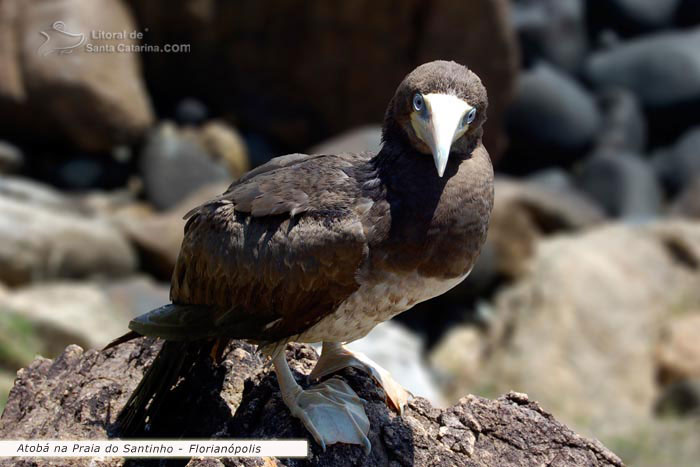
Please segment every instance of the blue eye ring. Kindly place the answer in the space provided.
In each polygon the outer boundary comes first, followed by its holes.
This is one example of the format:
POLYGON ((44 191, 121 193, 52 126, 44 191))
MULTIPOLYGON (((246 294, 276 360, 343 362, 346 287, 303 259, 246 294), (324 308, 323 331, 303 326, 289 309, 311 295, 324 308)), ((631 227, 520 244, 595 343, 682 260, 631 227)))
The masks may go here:
POLYGON ((415 93, 412 100, 412 105, 414 109, 414 110, 419 112, 423 110, 424 106, 424 100, 421 94, 419 93, 415 93))
POLYGON ((474 121, 476 117, 477 110, 476 108, 472 108, 465 117, 464 120, 464 124, 466 125, 470 124, 474 121))

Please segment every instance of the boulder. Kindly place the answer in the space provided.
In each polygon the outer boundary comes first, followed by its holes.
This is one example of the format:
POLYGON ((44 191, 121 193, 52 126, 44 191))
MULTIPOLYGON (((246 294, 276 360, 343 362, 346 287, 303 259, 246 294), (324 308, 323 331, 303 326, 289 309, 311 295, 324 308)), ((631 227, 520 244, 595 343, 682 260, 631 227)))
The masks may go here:
POLYGON ((700 27, 685 31, 661 33, 627 41, 606 50, 601 50, 590 55, 585 66, 585 76, 599 90, 622 87, 632 91, 640 100, 646 111, 650 127, 649 136, 654 144, 666 144, 678 136, 678 132, 697 122, 697 114, 700 108, 700 27))
POLYGON ((99 275, 110 276, 123 276, 136 269, 136 256, 128 242, 118 230, 103 219, 81 213, 69 201, 52 191, 36 184, 13 180, 6 184, 4 178, 0 182, 0 280, 10 285, 19 285, 35 280, 58 278, 75 278, 99 275))
MULTIPOLYGON (((350 369, 339 373, 363 399, 370 422, 371 451, 367 456, 358 445, 332 445, 324 452, 311 439, 308 459, 248 459, 245 465, 315 466, 382 465, 410 466, 414 465, 477 466, 504 465, 562 465, 623 466, 621 460, 598 442, 585 439, 559 423, 536 403, 523 394, 509 393, 495 401, 468 395, 448 409, 435 409, 422 397, 412 400, 401 417, 387 409, 382 390, 366 374, 350 369)), ((0 420, 0 438, 21 439, 59 438, 108 439, 111 424, 160 346, 151 339, 139 339, 107 351, 85 351, 73 345, 54 361, 40 358, 20 372, 0 420)), ((250 345, 235 342, 225 351, 223 363, 216 368, 204 367, 192 379, 184 380, 172 390, 170 403, 178 409, 164 411, 151 424, 151 435, 156 439, 164 437, 203 438, 310 438, 302 424, 292 417, 281 399, 274 375, 250 345)), ((295 345, 287 349, 295 376, 304 386, 308 385, 306 375, 317 359, 315 353, 309 346, 295 345)), ((220 465, 244 461, 231 459, 190 459, 189 466, 220 465)), ((74 459, 72 465, 93 465, 95 458, 74 459)), ((4 459, 0 465, 16 465, 16 459, 4 459)), ((122 465, 124 459, 112 459, 110 465, 122 465)), ((141 465, 137 459, 131 465, 141 465)))
POLYGON ((623 36, 629 36, 669 27, 673 23, 676 12, 683 0, 610 0, 606 2, 588 2, 588 13, 589 21, 594 32, 598 32, 607 29, 612 29, 623 36))
POLYGON ((5 141, 0 141, 0 174, 12 173, 18 171, 24 163, 24 157, 22 151, 15 146, 5 141))
POLYGON ((220 122, 210 122, 199 129, 189 127, 179 128, 170 122, 165 122, 150 133, 141 156, 140 167, 147 199, 159 210, 166 210, 172 208, 204 186, 218 182, 229 182, 249 169, 249 165, 245 145, 240 137, 232 128, 220 122))
POLYGON ((700 313, 692 313, 674 319, 667 323, 663 329, 656 350, 657 378, 660 384, 666 385, 685 380, 700 379, 700 342, 698 338, 700 334, 700 313))
POLYGON ((578 188, 597 202, 610 216, 627 218, 646 219, 658 215, 661 209, 662 197, 662 189, 651 165, 638 154, 610 149, 600 149, 580 164, 576 173, 575 178, 578 188))
POLYGON ((577 72, 580 65, 587 52, 588 46, 586 27, 586 6, 582 0, 522 0, 513 3, 512 17, 520 40, 524 63, 530 64, 543 59, 568 72, 573 73, 577 72))
POLYGON ((136 27, 126 6, 119 0, 71 0, 59 2, 42 1, 29 3, 18 0, 2 0, 4 22, 3 34, 11 35, 0 59, 9 67, 2 66, 6 80, 0 78, 0 95, 11 96, 10 105, 0 107, 0 122, 4 127, 13 129, 24 138, 30 140, 40 131, 44 139, 65 142, 88 151, 107 151, 117 144, 132 143, 140 138, 153 121, 153 112, 141 77, 139 54, 134 52, 90 52, 90 46, 131 46, 137 42, 128 38, 121 40, 104 40, 92 38, 91 31, 135 31, 136 27))
POLYGON ((505 142, 500 123, 510 98, 518 67, 518 46, 509 18, 509 2, 505 0, 476 0, 468 2, 441 0, 427 3, 414 0, 403 2, 400 9, 390 1, 359 2, 342 8, 330 8, 324 0, 263 3, 252 0, 233 3, 222 0, 174 3, 164 0, 145 2, 129 0, 141 27, 149 27, 149 38, 155 43, 191 43, 191 51, 187 54, 148 54, 144 56, 146 74, 156 98, 173 106, 194 89, 200 90, 197 96, 214 114, 233 111, 240 121, 239 126, 280 144, 288 152, 299 151, 340 132, 371 122, 381 121, 389 100, 403 77, 419 64, 436 59, 454 60, 467 65, 479 74, 490 93, 486 145, 496 158, 505 142))
MULTIPOLYGON (((529 392, 558 416, 581 429, 610 440, 626 430, 648 423, 658 391, 655 381, 656 367, 653 354, 662 323, 681 311, 697 310, 700 299, 700 267, 700 224, 687 222, 658 222, 642 225, 603 225, 583 232, 549 237, 539 243, 526 274, 521 280, 499 291, 494 300, 493 318, 480 346, 486 349, 476 373, 479 377, 469 385, 455 389, 452 396, 478 390, 483 394, 494 394, 507 387, 529 392)), ((465 360, 464 367, 473 367, 473 359, 457 346, 443 352, 465 360)), ((450 367, 459 368, 459 363, 452 362, 450 367)))
POLYGON ((382 131, 380 125, 368 125, 349 130, 320 143, 312 147, 308 150, 308 154, 338 154, 348 152, 354 153, 367 152, 379 152, 382 145, 382 131))
POLYGON ((641 153, 645 150, 647 138, 647 126, 645 116, 638 98, 628 90, 622 89, 611 89, 601 93, 598 100, 602 112, 603 123, 596 138, 596 148, 641 153))
POLYGON ((700 175, 698 175, 693 182, 690 183, 676 198, 671 207, 671 214, 675 216, 685 217, 700 220, 700 175))
POLYGON ((237 179, 251 168, 245 142, 237 130, 226 123, 218 120, 211 120, 203 125, 199 130, 196 135, 202 145, 213 158, 226 166, 230 175, 237 179))
POLYGON ((513 145, 501 168, 513 172, 525 172, 550 166, 569 166, 591 146, 601 125, 601 115, 594 98, 572 78, 546 63, 539 63, 519 76, 514 100, 508 112, 508 126, 513 145))
POLYGON ((186 221, 182 218, 188 211, 208 200, 224 192, 228 186, 228 182, 218 182, 201 187, 174 207, 162 213, 154 213, 149 207, 137 203, 133 203, 115 211, 110 217, 112 221, 134 245, 138 253, 141 267, 161 280, 169 281, 179 253, 181 244, 184 237, 184 228, 186 221))
POLYGON ((700 177, 700 153, 698 148, 700 148, 700 127, 694 127, 685 132, 672 146, 655 151, 652 161, 658 176, 670 197, 674 196, 686 189, 695 178, 700 177))
POLYGON ((133 313, 128 313, 113 304, 107 294, 97 284, 67 282, 34 285, 18 289, 0 300, 0 307, 16 314, 27 320, 42 342, 42 354, 50 356, 57 355, 67 344, 76 343, 87 348, 101 348, 122 332, 133 313))

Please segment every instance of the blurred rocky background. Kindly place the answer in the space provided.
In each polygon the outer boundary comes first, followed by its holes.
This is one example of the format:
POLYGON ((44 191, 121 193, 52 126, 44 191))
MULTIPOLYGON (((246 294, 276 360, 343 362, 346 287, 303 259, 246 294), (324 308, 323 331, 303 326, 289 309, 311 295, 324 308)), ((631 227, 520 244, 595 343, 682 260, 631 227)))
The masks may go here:
POLYGON ((488 86, 490 104, 485 143, 497 167, 496 202, 489 238, 479 262, 469 279, 446 295, 417 306, 353 345, 387 367, 403 385, 438 404, 453 403, 469 392, 491 398, 511 390, 524 392, 575 430, 599 439, 631 466, 698 465, 700 458, 700 4, 697 0, 586 0, 358 1, 333 4, 325 1, 119 0, 0 0, 0 407, 14 381, 16 371, 37 356, 56 357, 69 343, 96 349, 124 331, 128 319, 167 301, 169 279, 182 236, 182 215, 193 206, 223 191, 232 180, 272 157, 288 153, 377 150, 384 108, 401 78, 419 63, 439 58, 456 60, 473 68, 488 86), (98 32, 126 34, 109 38, 98 32))

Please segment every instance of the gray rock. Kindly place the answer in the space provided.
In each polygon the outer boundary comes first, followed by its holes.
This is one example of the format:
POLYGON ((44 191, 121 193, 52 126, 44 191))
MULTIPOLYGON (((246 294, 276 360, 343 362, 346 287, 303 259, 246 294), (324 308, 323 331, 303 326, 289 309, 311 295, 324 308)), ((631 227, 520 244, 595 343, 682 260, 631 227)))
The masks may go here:
POLYGON ((610 216, 642 219, 657 216, 661 208, 662 191, 654 172, 649 163, 640 156, 629 152, 606 151, 596 153, 584 161, 578 169, 575 177, 577 186, 604 208, 610 216))
POLYGON ((152 132, 149 136, 141 157, 141 171, 145 185, 145 192, 149 201, 159 209, 164 210, 172 207, 199 188, 214 182, 230 180, 231 178, 225 165, 213 160, 205 148, 199 143, 194 135, 190 136, 181 132, 171 123, 164 123, 152 132))
POLYGON ((519 35, 523 57, 526 63, 533 63, 539 59, 543 59, 569 72, 575 72, 579 67, 587 51, 587 44, 584 2, 580 0, 521 0, 513 3, 512 16, 515 27, 519 35))
MULTIPOLYGON (((188 467, 230 464, 259 467, 263 465, 340 467, 349 465, 386 466, 438 465, 442 466, 553 465, 623 466, 622 461, 598 441, 585 439, 558 422, 527 395, 511 392, 493 401, 475 396, 464 397, 454 406, 444 409, 433 408, 426 399, 417 398, 409 403, 403 415, 398 416, 387 409, 384 394, 370 377, 361 372, 350 370, 339 373, 362 399, 370 424, 371 453, 365 455, 360 446, 336 444, 324 451, 310 439, 307 459, 190 459, 188 467)), ((0 437, 6 439, 45 438, 106 439, 112 422, 143 375, 146 365, 152 361, 159 344, 149 339, 140 339, 105 352, 87 351, 73 345, 53 361, 40 358, 20 372, 0 421, 0 437)), ((274 375, 249 344, 236 341, 225 350, 223 363, 215 368, 203 364, 193 379, 183 381, 172 390, 170 399, 164 402, 170 410, 164 410, 150 423, 153 439, 174 438, 198 438, 309 439, 310 435, 282 402, 274 375)), ((288 348, 293 369, 304 388, 308 385, 305 376, 316 361, 316 355, 309 346, 293 345, 288 348)), ((93 466, 97 459, 73 459, 71 466, 93 466)), ((2 467, 16 465, 13 459, 0 460, 2 467)), ((132 465, 143 465, 142 460, 134 459, 132 465)), ((113 459, 118 466, 123 459, 113 459)), ((30 462, 42 462, 36 459, 26 459, 30 462)))
POLYGON ((12 173, 18 171, 24 163, 24 157, 21 150, 15 146, 5 141, 0 141, 0 174, 5 173, 12 173))
POLYGON ((519 78, 515 98, 509 112, 508 119, 514 155, 511 159, 504 161, 508 166, 524 167, 528 170, 555 165, 567 165, 571 163, 571 158, 585 150, 593 142, 601 123, 601 117, 594 98, 574 80, 551 66, 541 62, 533 68, 521 74, 519 78))
POLYGON ((624 89, 610 89, 598 98, 603 115, 603 123, 596 139, 596 147, 641 153, 645 150, 647 139, 647 123, 640 103, 634 94, 624 89))
POLYGON ((603 2, 597 1, 587 2, 589 19, 594 33, 604 29, 610 28, 625 36, 635 35, 671 26, 681 0, 609 0, 603 2))
POLYGON ((586 75, 597 88, 622 87, 629 89, 639 98, 644 106, 653 109, 679 105, 687 102, 700 100, 700 29, 697 28, 686 32, 675 32, 659 34, 628 41, 612 49, 594 53, 586 60, 586 75))
POLYGON ((526 177, 527 181, 532 183, 545 189, 551 190, 559 192, 575 189, 573 181, 568 172, 559 168, 548 168, 533 173, 526 177))
POLYGON ((689 186, 693 179, 700 176, 700 127, 694 127, 683 134, 673 146, 659 150, 654 155, 652 161, 654 167, 668 194, 672 197, 681 192, 689 186))
POLYGON ((11 285, 19 285, 35 280, 58 278, 73 278, 99 275, 114 276, 126 275, 136 269, 136 255, 123 235, 113 226, 103 219, 86 215, 63 207, 70 204, 63 201, 49 190, 36 189, 25 183, 10 183, 9 191, 15 194, 9 196, 0 192, 0 280, 11 285))
POLYGON ((65 345, 78 344, 86 348, 101 348, 122 333, 125 324, 131 316, 112 304, 107 294, 96 284, 69 282, 56 282, 45 284, 39 284, 21 288, 0 299, 0 307, 13 312, 28 320, 45 344, 46 356, 55 356, 65 345))
POLYGON ((381 125, 365 125, 342 133, 316 145, 309 149, 309 154, 337 154, 345 152, 352 152, 356 153, 363 152, 379 152, 382 145, 381 125))
POLYGON ((183 98, 177 105, 175 111, 175 118, 177 122, 182 125, 197 125, 203 123, 208 117, 209 113, 205 104, 197 98, 183 98))

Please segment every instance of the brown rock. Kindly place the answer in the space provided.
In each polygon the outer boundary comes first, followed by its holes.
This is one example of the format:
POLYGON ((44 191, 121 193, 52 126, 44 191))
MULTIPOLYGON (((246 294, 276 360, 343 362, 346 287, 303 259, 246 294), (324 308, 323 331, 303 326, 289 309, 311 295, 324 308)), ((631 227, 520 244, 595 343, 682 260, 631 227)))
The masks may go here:
POLYGON ((508 278, 516 278, 523 274, 530 258, 534 253, 537 241, 546 235, 564 231, 570 231, 590 227, 603 222, 605 216, 602 210, 584 196, 573 190, 562 191, 541 186, 535 183, 518 181, 503 177, 498 177, 495 186, 496 198, 487 243, 491 244, 495 252, 498 273, 508 278))
POLYGON ((137 248, 139 255, 141 267, 162 280, 170 280, 171 274, 178 256, 184 233, 185 221, 183 217, 189 210, 210 199, 224 192, 228 186, 227 182, 208 184, 199 189, 173 208, 163 213, 153 213, 148 207, 138 204, 132 204, 121 209, 114 213, 112 220, 137 248))
MULTIPOLYGON (((621 466, 623 462, 598 442, 584 439, 562 425, 524 394, 510 393, 493 401, 469 395, 448 409, 434 409, 426 400, 419 398, 410 403, 403 416, 399 417, 387 408, 383 393, 369 377, 352 369, 340 373, 363 399, 370 422, 371 454, 365 455, 359 446, 331 445, 325 453, 312 441, 309 459, 254 459, 250 461, 221 459, 191 459, 189 466, 235 465, 328 466, 367 465, 391 465, 490 466, 494 465, 621 466)), ((140 339, 105 352, 87 351, 71 345, 57 360, 38 359, 28 368, 20 371, 0 421, 0 438, 54 438, 105 439, 119 410, 142 376, 145 367, 152 359, 160 345, 149 339, 140 339)), ((226 351, 224 361, 219 368, 203 368, 191 382, 186 381, 173 389, 171 403, 176 404, 177 410, 162 411, 163 419, 153 422, 153 437, 180 436, 187 438, 310 438, 302 424, 291 416, 281 399, 274 375, 263 363, 251 345, 236 342, 226 351)), ((297 378, 306 386, 306 376, 317 357, 310 347, 296 345, 288 348, 297 378)), ((74 465, 90 465, 91 459, 74 460, 74 465)), ((14 459, 4 459, 0 465, 16 465, 14 459)))
MULTIPOLYGON (((498 293, 495 299, 492 324, 478 375, 478 380, 455 390, 453 397, 470 390, 483 390, 488 383, 488 393, 511 389, 521 390, 530 394, 560 417, 580 429, 603 436, 648 421, 657 394, 653 350, 662 323, 678 310, 697 309, 700 304, 700 270, 695 263, 700 246, 700 226, 692 223, 661 223, 642 226, 606 225, 577 234, 548 237, 538 244, 527 273, 520 281, 498 293)), ((454 360, 464 353, 462 349, 451 348, 454 360)))
POLYGON ((662 332, 656 351, 657 378, 660 384, 667 385, 683 380, 700 379, 700 313, 679 317, 666 324, 662 332))
POLYGON ((91 38, 91 31, 134 31, 136 27, 128 10, 120 0, 83 0, 23 2, 19 0, 2 0, 2 32, 5 36, 3 51, 0 55, 1 72, 0 97, 11 97, 11 106, 4 107, 0 115, 0 122, 27 137, 32 137, 40 130, 44 139, 66 140, 87 151, 105 151, 120 143, 131 143, 138 139, 153 122, 153 113, 142 81, 138 53, 118 52, 90 53, 87 45, 133 45, 135 40, 96 40, 91 38), (70 47, 80 43, 80 37, 65 35, 61 30, 73 34, 83 34, 84 40, 81 45, 63 52, 57 51, 55 47, 70 47))
POLYGON ((504 141, 500 123, 511 94, 518 67, 517 44, 510 24, 507 0, 440 1, 424 2, 413 0, 402 2, 400 8, 388 1, 355 1, 337 8, 322 0, 263 3, 249 0, 234 3, 217 0, 202 2, 143 2, 130 0, 140 24, 149 27, 155 43, 184 42, 193 44, 188 57, 150 55, 144 58, 149 80, 155 83, 167 82, 184 96, 194 84, 206 94, 205 100, 220 106, 222 96, 227 96, 245 126, 268 134, 296 151, 350 128, 382 120, 388 100, 403 77, 420 63, 439 58, 458 61, 474 69, 484 81, 489 93, 489 118, 485 144, 495 159, 504 141), (211 76, 223 77, 212 81, 211 76))
POLYGON ((203 125, 196 133, 201 143, 210 155, 224 164, 233 178, 239 177, 250 169, 250 164, 245 143, 241 135, 234 128, 222 121, 212 120, 203 125))

